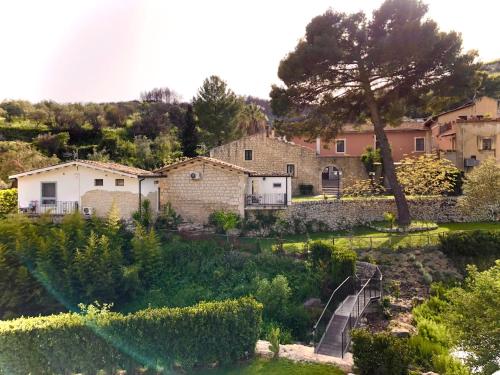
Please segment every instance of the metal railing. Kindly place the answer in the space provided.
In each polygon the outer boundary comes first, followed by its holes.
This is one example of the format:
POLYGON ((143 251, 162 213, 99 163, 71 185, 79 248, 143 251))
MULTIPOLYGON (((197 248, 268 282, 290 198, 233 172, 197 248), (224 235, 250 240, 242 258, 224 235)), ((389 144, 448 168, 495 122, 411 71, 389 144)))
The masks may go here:
POLYGON ((27 207, 20 207, 19 212, 34 215, 46 214, 57 215, 63 215, 68 214, 79 211, 79 205, 77 201, 55 201, 52 203, 42 203, 39 201, 31 201, 27 207))
POLYGON ((348 296, 355 293, 356 289, 356 284, 359 284, 359 279, 355 276, 349 276, 334 290, 330 297, 313 329, 312 339, 316 349, 318 348, 322 341, 334 314, 348 296))
POLYGON ((362 316, 366 308, 373 299, 380 299, 382 295, 382 274, 378 266, 374 275, 364 283, 360 290, 357 292, 355 300, 348 318, 341 332, 341 353, 342 359, 351 342, 351 331, 358 325, 360 317, 362 316))
POLYGON ((266 194, 250 194, 245 196, 245 205, 248 206, 287 206, 287 193, 268 193, 266 194))

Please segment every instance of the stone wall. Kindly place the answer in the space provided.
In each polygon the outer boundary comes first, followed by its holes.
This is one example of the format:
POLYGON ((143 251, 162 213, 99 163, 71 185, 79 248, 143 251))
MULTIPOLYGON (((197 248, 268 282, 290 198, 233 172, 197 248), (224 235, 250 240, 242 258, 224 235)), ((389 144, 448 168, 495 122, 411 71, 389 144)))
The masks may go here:
MULTIPOLYGON (((376 221, 382 221, 384 212, 397 212, 394 199, 388 199, 356 200, 337 200, 300 202, 294 203, 286 210, 275 214, 288 223, 288 227, 300 232, 310 228, 314 230, 337 230, 346 229, 376 221)), ((476 221, 490 221, 495 219, 486 213, 481 216, 464 215, 457 206, 457 199, 450 197, 441 198, 425 198, 408 200, 413 220, 426 220, 440 223, 476 221)))
POLYGON ((287 164, 295 165, 295 175, 292 179, 292 195, 299 195, 299 184, 312 184, 315 194, 321 193, 321 173, 326 166, 333 165, 343 172, 343 178, 346 182, 361 178, 367 178, 366 172, 363 165, 358 157, 317 157, 316 152, 308 148, 262 133, 251 135, 215 148, 210 151, 210 156, 214 158, 259 172, 269 173, 274 172, 282 173, 287 172, 287 164), (253 160, 245 160, 245 150, 252 150, 253 160))
POLYGON ((223 210, 235 212, 244 216, 244 195, 247 179, 247 175, 239 171, 224 169, 209 163, 199 161, 194 164, 182 165, 175 169, 164 171, 167 177, 160 180, 161 205, 170 202, 175 211, 180 214, 183 220, 200 223, 206 223, 210 214, 217 210, 223 210), (199 172, 201 176, 200 180, 193 180, 190 176, 190 172, 199 172))
MULTIPOLYGON (((81 198, 81 207, 91 207, 94 209, 97 216, 103 217, 107 215, 113 203, 116 205, 122 218, 127 219, 131 218, 133 212, 138 210, 139 203, 137 194, 130 192, 124 192, 100 190, 92 190, 85 193, 81 198)), ((147 198, 143 196, 143 200, 147 198)))

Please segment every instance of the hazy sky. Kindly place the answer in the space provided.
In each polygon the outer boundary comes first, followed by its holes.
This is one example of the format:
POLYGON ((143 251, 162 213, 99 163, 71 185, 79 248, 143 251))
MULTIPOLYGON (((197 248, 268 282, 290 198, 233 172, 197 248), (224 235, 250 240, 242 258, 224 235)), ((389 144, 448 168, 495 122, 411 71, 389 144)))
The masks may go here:
MULTIPOLYGON (((8 98, 32 100, 51 99, 62 102, 81 101, 110 101, 136 99, 141 91, 155 87, 167 86, 176 91, 186 100, 190 100, 205 77, 214 74, 221 76, 237 94, 267 97, 271 84, 279 82, 276 73, 279 62, 304 34, 305 27, 310 20, 330 7, 345 11, 365 10, 371 13, 383 0, 175 0, 0 0, 0 100, 8 98)), ((455 30, 462 33, 465 49, 477 49, 483 61, 500 58, 499 26, 500 0, 426 0, 430 8, 429 15, 437 21, 444 30, 455 30)))

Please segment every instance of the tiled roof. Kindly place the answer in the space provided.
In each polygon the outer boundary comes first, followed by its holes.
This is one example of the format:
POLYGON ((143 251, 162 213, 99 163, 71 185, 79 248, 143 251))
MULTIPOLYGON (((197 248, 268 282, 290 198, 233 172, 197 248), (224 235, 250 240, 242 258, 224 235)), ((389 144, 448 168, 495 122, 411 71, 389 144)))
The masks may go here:
POLYGON ((157 175, 153 172, 142 169, 121 164, 112 162, 106 162, 87 160, 83 160, 79 159, 75 161, 82 163, 99 168, 104 169, 112 170, 118 172, 139 176, 154 176, 157 175))
POLYGON ((156 173, 138 168, 128 166, 116 163, 77 159, 66 162, 60 163, 45 167, 30 170, 14 175, 8 177, 11 178, 15 178, 51 170, 65 167, 73 165, 79 165, 86 166, 92 168, 114 172, 138 177, 154 177, 159 175, 156 173))
POLYGON ((184 165, 192 164, 196 162, 204 162, 223 167, 233 170, 249 174, 255 173, 254 171, 246 168, 242 167, 229 163, 214 158, 203 156, 196 156, 198 157, 191 158, 174 163, 155 170, 156 173, 158 173, 166 171, 177 168, 184 165))
MULTIPOLYGON (((426 131, 427 129, 424 124, 424 122, 412 121, 407 121, 395 126, 391 126, 389 125, 384 128, 386 132, 397 131, 426 131)), ((342 126, 341 131, 340 129, 339 134, 348 133, 354 133, 373 132, 374 129, 373 125, 369 124, 353 125, 355 124, 347 124, 342 126)))
POLYGON ((291 177, 292 175, 291 173, 281 172, 257 172, 253 173, 250 173, 250 176, 255 177, 291 177))

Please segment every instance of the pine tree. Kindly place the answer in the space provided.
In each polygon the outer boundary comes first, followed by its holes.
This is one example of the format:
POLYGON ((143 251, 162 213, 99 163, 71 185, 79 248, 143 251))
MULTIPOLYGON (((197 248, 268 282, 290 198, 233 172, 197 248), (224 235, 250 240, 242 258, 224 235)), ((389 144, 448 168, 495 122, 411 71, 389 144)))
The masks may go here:
POLYGON ((198 131, 196 125, 196 120, 194 114, 192 105, 189 105, 186 112, 185 117, 185 123, 181 133, 181 140, 183 155, 187 157, 193 157, 197 155, 197 150, 199 142, 198 131))

